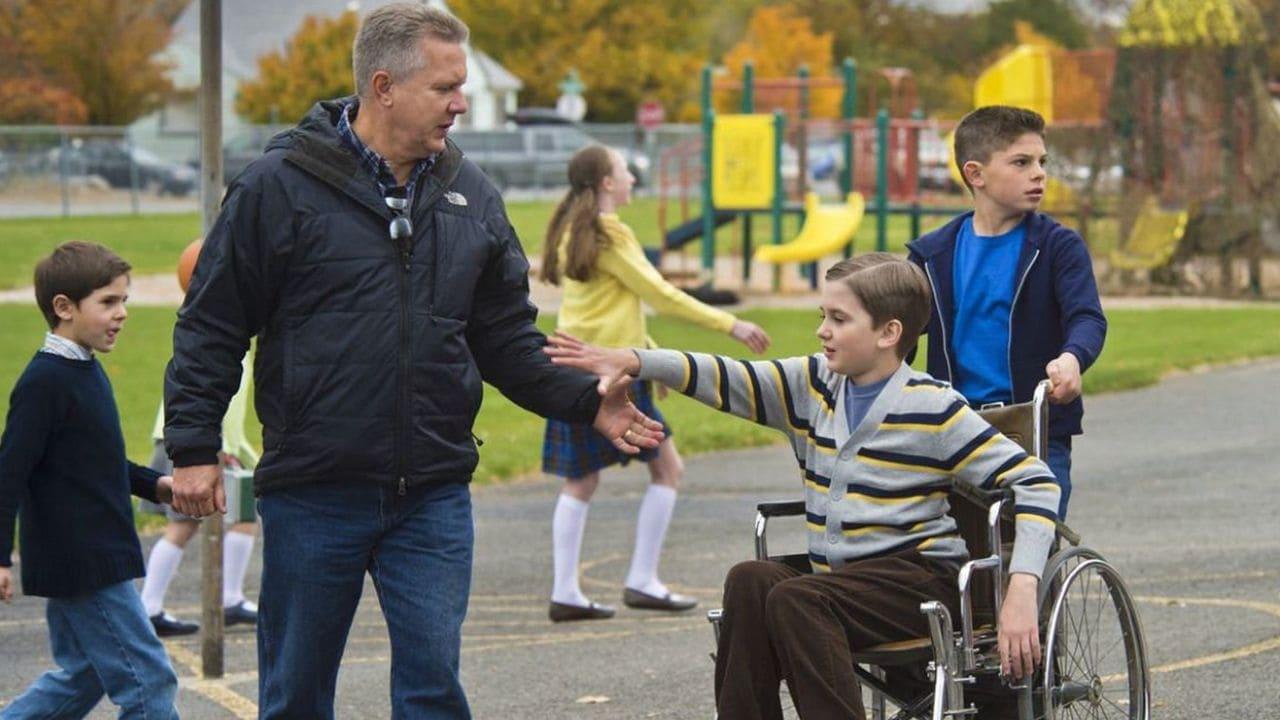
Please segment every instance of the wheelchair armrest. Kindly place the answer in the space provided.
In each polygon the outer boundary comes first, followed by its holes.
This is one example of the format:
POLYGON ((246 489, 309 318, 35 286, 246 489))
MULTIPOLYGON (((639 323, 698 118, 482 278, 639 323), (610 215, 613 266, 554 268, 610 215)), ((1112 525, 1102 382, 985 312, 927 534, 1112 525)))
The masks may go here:
POLYGON ((794 501, 768 501, 757 503, 757 509, 758 513, 766 518, 771 517, 777 517, 803 515, 806 512, 804 500, 796 500, 794 501))

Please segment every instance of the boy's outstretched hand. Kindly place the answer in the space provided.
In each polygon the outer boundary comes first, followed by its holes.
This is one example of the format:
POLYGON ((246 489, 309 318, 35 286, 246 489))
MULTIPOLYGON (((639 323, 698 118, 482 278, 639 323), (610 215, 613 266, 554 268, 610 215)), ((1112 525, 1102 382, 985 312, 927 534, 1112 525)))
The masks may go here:
POLYGON ((639 371, 639 358, 632 350, 605 348, 589 344, 561 331, 557 331, 548 338, 548 344, 543 348, 554 364, 577 368, 596 375, 601 379, 598 388, 600 394, 607 397, 610 391, 620 385, 626 387, 639 371))
POLYGON ((629 399, 627 392, 634 375, 639 372, 639 359, 632 350, 603 348, 585 343, 570 335, 558 331, 550 337, 544 350, 551 358, 553 363, 588 371, 600 377, 598 391, 604 397, 592 426, 619 449, 629 454, 636 454, 643 448, 655 448, 663 438, 662 425, 641 413, 629 399))
POLYGON ((7 603, 11 601, 13 594, 12 574, 9 567, 0 567, 0 600, 7 603))
POLYGON ((1041 658, 1037 605, 1038 577, 1025 573, 1013 573, 1011 577, 998 622, 998 644, 1001 661, 1001 671, 1004 676, 1020 679, 1031 675, 1041 658))
POLYGON ((1082 385, 1080 365, 1075 355, 1069 352, 1063 352, 1059 357, 1049 362, 1046 366, 1046 374, 1051 383, 1051 387, 1048 398, 1052 404, 1064 404, 1072 402, 1081 394, 1082 385))

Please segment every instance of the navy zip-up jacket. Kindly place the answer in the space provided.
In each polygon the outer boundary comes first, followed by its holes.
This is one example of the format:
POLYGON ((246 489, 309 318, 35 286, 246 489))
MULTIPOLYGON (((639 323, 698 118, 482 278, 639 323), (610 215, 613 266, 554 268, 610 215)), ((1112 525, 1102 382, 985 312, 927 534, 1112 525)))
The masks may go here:
MULTIPOLYGON (((1063 352, 1070 352, 1078 358, 1082 374, 1094 363, 1102 350, 1107 324, 1099 299, 1091 258, 1079 234, 1042 213, 1032 213, 1027 219, 1025 240, 1018 259, 1010 323, 1008 356, 1014 402, 1030 401, 1037 383, 1045 377, 1045 366, 1063 352)), ((951 343, 955 315, 953 274, 956 240, 963 222, 974 214, 970 211, 953 219, 948 224, 907 244, 910 260, 925 269, 933 291, 933 310, 928 329, 927 371, 937 379, 952 381, 954 354, 951 343)), ((1050 437, 1081 434, 1083 405, 1079 397, 1068 404, 1050 406, 1050 437)))
POLYGON ((469 481, 479 458, 471 430, 482 399, 482 378, 526 410, 569 422, 591 423, 601 403, 591 374, 554 365, 543 351, 547 338, 534 326, 537 310, 529 301, 527 261, 496 189, 451 141, 419 184, 411 209, 412 237, 394 242, 387 231, 392 215, 364 163, 335 131, 345 99, 318 103, 298 127, 283 133, 229 186, 223 208, 204 245, 174 331, 174 353, 165 377, 167 451, 177 467, 215 462, 223 414, 240 381, 242 359, 252 336, 259 338, 255 359, 255 402, 263 427, 264 453, 255 470, 255 490, 259 495, 293 485, 340 480, 401 488, 469 481))

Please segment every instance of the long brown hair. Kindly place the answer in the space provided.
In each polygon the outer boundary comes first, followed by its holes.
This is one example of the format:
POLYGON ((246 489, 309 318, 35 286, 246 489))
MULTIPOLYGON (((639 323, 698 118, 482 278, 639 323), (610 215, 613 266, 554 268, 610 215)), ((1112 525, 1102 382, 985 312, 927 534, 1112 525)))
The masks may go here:
POLYGON ((554 285, 559 285, 561 274, 578 281, 586 281, 594 268, 600 248, 609 242, 599 219, 600 205, 598 196, 603 180, 613 173, 613 159, 608 149, 600 145, 592 145, 579 150, 571 159, 568 167, 569 191, 556 208, 549 224, 545 241, 540 279, 554 285), (559 248, 567 229, 568 239, 565 266, 562 273, 559 264, 559 248))

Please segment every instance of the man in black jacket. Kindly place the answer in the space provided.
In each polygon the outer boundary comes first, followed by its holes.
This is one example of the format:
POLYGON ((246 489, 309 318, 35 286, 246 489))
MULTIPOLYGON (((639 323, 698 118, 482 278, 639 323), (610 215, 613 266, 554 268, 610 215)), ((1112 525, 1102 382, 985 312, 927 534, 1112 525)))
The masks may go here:
POLYGON ((331 718, 337 668, 367 571, 373 577, 391 637, 393 716, 469 718, 468 704, 458 680, 461 626, 469 594, 473 532, 468 482, 479 458, 472 430, 485 379, 526 410, 573 422, 589 422, 626 451, 655 446, 662 432, 621 396, 598 397, 594 377, 551 365, 528 298, 527 262, 495 189, 446 137, 454 119, 465 111, 466 26, 449 14, 414 2, 383 6, 365 18, 354 48, 355 97, 319 103, 298 126, 274 138, 263 156, 234 181, 206 242, 174 332, 174 355, 165 378, 167 450, 175 466, 175 508, 197 517, 225 509, 217 458, 220 423, 251 337, 257 336, 256 408, 264 427, 264 452, 254 477, 265 538, 258 637, 261 716, 331 718))

